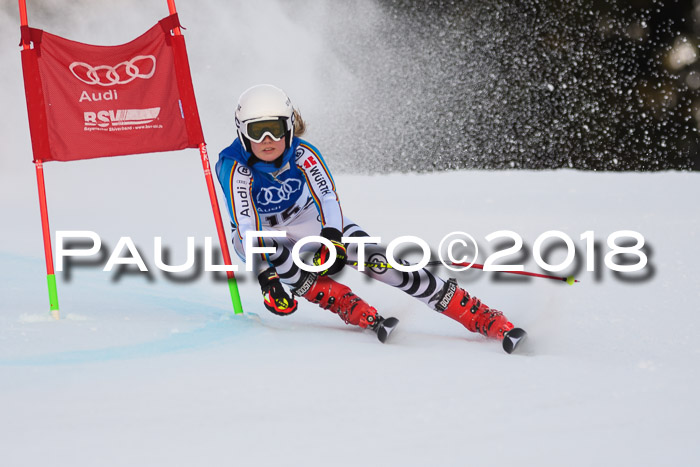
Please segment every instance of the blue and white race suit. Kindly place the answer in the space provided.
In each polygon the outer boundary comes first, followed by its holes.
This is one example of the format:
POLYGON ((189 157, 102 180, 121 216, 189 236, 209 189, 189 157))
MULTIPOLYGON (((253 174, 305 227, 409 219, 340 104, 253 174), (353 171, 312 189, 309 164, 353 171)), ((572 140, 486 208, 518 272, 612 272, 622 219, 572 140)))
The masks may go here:
MULTIPOLYGON (((275 267, 282 281, 295 288, 304 280, 303 272, 291 259, 291 249, 296 242, 305 237, 319 234, 322 228, 331 227, 341 231, 345 237, 369 236, 360 227, 344 217, 333 178, 320 152, 308 142, 294 136, 289 149, 282 155, 282 164, 278 167, 273 163, 258 161, 248 166, 252 156, 238 138, 220 153, 216 168, 216 173, 225 195, 232 222, 232 239, 234 250, 245 263, 245 237, 247 232, 276 230, 286 232, 286 237, 273 239, 258 237, 253 238, 252 245, 259 247, 275 247, 275 253, 259 255, 254 258, 254 269, 258 273, 271 266, 275 267)), ((424 269, 408 273, 392 269, 366 268, 363 273, 388 284, 397 287, 433 307, 432 299, 446 282, 424 269)), ((365 261, 383 263, 387 262, 384 248, 378 245, 366 245, 365 261)), ((357 261, 357 244, 349 244, 347 253, 349 262, 357 261)), ((316 249, 319 244, 309 243, 305 247, 316 249)))
MULTIPOLYGON (((220 153, 220 158, 216 165, 216 173, 226 196, 232 221, 233 242, 236 253, 245 261, 245 236, 248 231, 274 230, 287 231, 287 237, 295 241, 309 235, 318 235, 322 227, 332 227, 342 232, 344 223, 342 211, 332 176, 318 150, 307 142, 295 137, 290 147, 282 156, 282 165, 278 168, 272 163, 258 161, 252 167, 247 164, 251 157, 238 139, 220 153), (302 219, 314 224, 313 228, 297 229, 302 219)), ((255 238, 253 246, 271 246, 270 239, 255 238)), ((265 268, 270 259, 266 255, 260 265, 265 268)))

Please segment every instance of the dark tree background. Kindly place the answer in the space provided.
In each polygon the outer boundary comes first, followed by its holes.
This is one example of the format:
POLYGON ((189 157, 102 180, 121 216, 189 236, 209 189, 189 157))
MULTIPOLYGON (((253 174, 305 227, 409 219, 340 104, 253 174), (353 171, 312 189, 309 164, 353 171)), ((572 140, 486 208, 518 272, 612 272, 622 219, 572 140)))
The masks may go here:
POLYGON ((337 49, 344 60, 374 85, 367 88, 366 102, 356 111, 368 164, 386 170, 415 171, 460 168, 545 168, 566 167, 589 170, 655 170, 700 168, 699 152, 700 98, 700 65, 698 48, 700 27, 700 0, 529 0, 509 1, 377 0, 384 17, 377 37, 354 38, 337 49))
MULTIPOLYGON (((313 35, 320 34, 325 52, 344 66, 339 75, 350 75, 354 88, 348 88, 347 82, 329 85, 330 93, 341 96, 327 103, 315 136, 322 148, 332 148, 337 156, 333 163, 339 170, 368 172, 445 170, 459 168, 519 168, 540 169, 566 167, 587 170, 635 170, 700 169, 700 0, 359 0, 351 2, 319 2, 315 0, 279 1, 279 6, 303 28, 308 28, 315 9, 325 11, 313 24, 313 35)), ((44 25, 66 8, 63 2, 35 2, 32 12, 44 25)), ((1 0, 0 7, 16 16, 16 2, 1 0)), ((77 10, 94 3, 89 0, 76 0, 69 4, 77 10)), ((316 66, 321 74, 328 63, 306 64, 316 66)))

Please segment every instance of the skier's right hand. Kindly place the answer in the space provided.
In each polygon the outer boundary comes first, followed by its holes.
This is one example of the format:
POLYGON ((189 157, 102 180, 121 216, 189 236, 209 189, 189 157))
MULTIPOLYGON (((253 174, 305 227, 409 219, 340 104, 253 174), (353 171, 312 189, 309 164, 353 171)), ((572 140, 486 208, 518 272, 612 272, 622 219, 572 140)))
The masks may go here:
POLYGON ((297 308, 297 301, 287 293, 284 287, 280 281, 279 276, 274 268, 271 267, 264 271, 257 277, 260 284, 264 300, 264 304, 267 309, 274 314, 282 316, 291 315, 297 308))

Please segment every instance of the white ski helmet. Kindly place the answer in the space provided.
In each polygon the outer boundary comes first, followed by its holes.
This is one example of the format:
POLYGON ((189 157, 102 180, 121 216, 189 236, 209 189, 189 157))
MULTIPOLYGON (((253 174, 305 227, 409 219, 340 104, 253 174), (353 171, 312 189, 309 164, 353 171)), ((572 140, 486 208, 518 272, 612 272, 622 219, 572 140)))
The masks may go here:
POLYGON ((264 84, 254 86, 243 92, 239 98, 235 116, 235 121, 239 138, 247 151, 251 153, 250 141, 260 142, 268 135, 278 142, 284 136, 287 150, 291 145, 294 131, 294 113, 291 101, 284 91, 272 85, 264 84), (279 129, 276 128, 273 122, 278 122, 279 129))

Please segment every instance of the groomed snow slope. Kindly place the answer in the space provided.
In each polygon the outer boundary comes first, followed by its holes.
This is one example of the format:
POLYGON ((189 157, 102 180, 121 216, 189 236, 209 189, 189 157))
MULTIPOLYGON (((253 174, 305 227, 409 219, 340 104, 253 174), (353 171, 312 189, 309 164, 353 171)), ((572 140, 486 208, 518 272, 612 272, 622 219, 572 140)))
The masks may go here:
MULTIPOLYGON (((579 234, 592 229, 604 254, 609 233, 630 229, 642 233, 651 249, 646 277, 633 283, 615 276, 600 262, 596 274, 578 270, 575 286, 547 280, 503 281, 481 271, 456 274, 463 286, 531 332, 530 346, 526 354, 507 356, 497 343, 472 334, 398 291, 347 270, 341 278, 384 314, 400 317, 401 325, 390 344, 382 345, 370 333, 350 328, 329 312, 303 302, 295 315, 283 319, 264 311, 255 281, 240 273, 245 317, 233 317, 225 283, 213 283, 208 276, 175 284, 153 267, 150 282, 144 274, 103 273, 99 265, 72 268, 70 280, 58 273, 61 321, 48 318, 38 211, 31 187, 19 189, 9 180, 1 187, 4 218, 0 256, 0 458, 5 466, 244 465, 541 465, 690 465, 699 455, 697 422, 700 346, 696 337, 700 296, 695 268, 698 257, 697 173, 626 174, 555 172, 471 172, 336 178, 345 214, 387 241, 402 235, 417 235, 435 246, 445 234, 459 229, 474 235, 486 251, 494 250, 483 237, 496 230, 509 229, 523 236, 529 255, 511 257, 538 271, 530 252, 537 235, 556 228, 572 236, 585 266, 585 248, 579 234)), ((172 168, 173 185, 156 188, 136 172, 128 185, 108 173, 126 173, 129 157, 75 164, 91 173, 80 185, 64 183, 69 166, 50 165, 52 230, 95 230, 112 249, 120 236, 131 236, 151 267, 154 235, 163 235, 176 263, 184 261, 185 237, 215 235, 195 154, 175 155, 177 168, 192 164, 186 176, 172 168)), ((33 177, 30 165, 14 184, 33 177)), ((551 262, 561 259, 564 250, 556 250, 551 262)), ((146 167, 159 156, 141 158, 146 167)))

